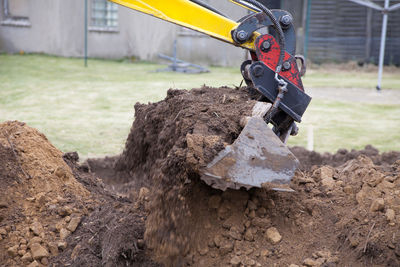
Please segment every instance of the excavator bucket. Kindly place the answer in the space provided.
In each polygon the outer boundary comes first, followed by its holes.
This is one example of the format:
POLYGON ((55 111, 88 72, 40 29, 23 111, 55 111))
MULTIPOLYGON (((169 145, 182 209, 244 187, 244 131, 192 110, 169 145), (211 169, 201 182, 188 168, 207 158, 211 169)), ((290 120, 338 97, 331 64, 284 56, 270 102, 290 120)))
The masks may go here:
POLYGON ((299 164, 298 160, 286 146, 274 133, 261 117, 257 116, 247 118, 247 123, 238 137, 233 144, 229 145, 216 156, 207 166, 203 172, 201 179, 214 188, 224 190, 228 188, 237 189, 244 187, 247 189, 254 187, 262 187, 266 185, 272 189, 280 191, 293 191, 280 186, 283 184, 288 184, 293 176, 299 164))

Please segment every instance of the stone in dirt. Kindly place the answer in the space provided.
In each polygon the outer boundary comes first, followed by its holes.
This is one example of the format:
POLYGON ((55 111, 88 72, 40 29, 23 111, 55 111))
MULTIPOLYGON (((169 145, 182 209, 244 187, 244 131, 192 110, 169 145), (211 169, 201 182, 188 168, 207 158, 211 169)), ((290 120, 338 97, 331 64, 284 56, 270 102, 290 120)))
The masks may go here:
POLYGON ((317 251, 316 254, 319 258, 323 258, 327 259, 331 256, 331 252, 330 251, 322 250, 321 251, 317 251))
POLYGON ((323 264, 324 260, 323 259, 321 263, 321 260, 315 260, 310 258, 306 258, 303 262, 304 265, 308 267, 319 267, 323 264))
POLYGON ((81 220, 81 217, 79 216, 76 216, 72 217, 68 225, 67 226, 67 230, 71 231, 69 232, 74 232, 78 226, 81 220))
POLYGON ((35 260, 26 267, 38 267, 41 265, 35 260))
POLYGON ((387 210, 385 215, 387 220, 391 222, 394 221, 395 217, 395 211, 392 209, 387 209, 387 210))
POLYGON ((21 258, 21 260, 25 262, 29 262, 32 261, 32 256, 30 252, 26 252, 21 258))
POLYGON ((265 217, 265 216, 267 212, 267 210, 263 207, 261 207, 257 209, 256 214, 260 217, 262 218, 265 217))
POLYGON ((49 254, 47 250, 39 244, 37 243, 36 243, 31 246, 31 251, 33 259, 38 260, 39 260, 44 257, 49 257, 49 254))
POLYGON ((64 207, 60 207, 58 210, 58 214, 63 217, 71 215, 73 212, 71 208, 72 207, 66 206, 64 207))
POLYGON ((262 249, 260 253, 260 256, 263 257, 268 257, 270 255, 270 251, 267 249, 262 249))
POLYGON ((222 241, 219 247, 219 253, 220 251, 221 255, 225 255, 231 252, 232 252, 232 251, 234 247, 234 242, 230 240, 226 240, 226 239, 222 241))
POLYGON ((219 248, 221 246, 224 239, 222 236, 218 235, 216 235, 213 240, 213 241, 215 245, 215 246, 219 248))
POLYGON ((5 228, 0 228, 0 235, 4 235, 3 236, 7 235, 7 232, 5 228))
POLYGON ((248 229, 245 231, 244 238, 244 239, 248 241, 252 241, 254 240, 254 236, 252 230, 253 229, 248 229))
POLYGON ((209 251, 208 247, 206 246, 202 247, 201 245, 198 249, 198 253, 202 256, 206 255, 209 251))
POLYGON ((67 248, 67 242, 63 241, 59 241, 61 242, 58 242, 57 246, 59 249, 64 250, 67 248))
POLYGON ((75 260, 76 260, 76 259, 78 256, 82 247, 79 243, 78 245, 76 245, 72 251, 71 256, 72 259, 75 260))
POLYGON ((144 201, 142 200, 147 200, 149 196, 150 192, 150 190, 146 187, 142 187, 141 189, 140 187, 139 194, 139 200, 144 201))
POLYGON ((259 227, 265 229, 266 229, 270 226, 271 222, 272 221, 268 218, 259 218, 257 217, 253 219, 251 223, 252 223, 253 226, 259 227))
POLYGON ((229 232, 229 237, 231 237, 233 239, 238 240, 242 240, 242 236, 241 231, 237 228, 239 227, 233 226, 232 226, 229 232))
POLYGON ((282 237, 278 231, 275 227, 271 227, 267 229, 266 234, 267 239, 273 244, 276 244, 280 242, 282 238, 282 237))
POLYGON ((42 238, 38 237, 39 236, 35 236, 29 240, 28 247, 30 247, 33 245, 31 244, 39 243, 39 245, 42 241, 42 238))
POLYGON ((49 251, 52 256, 54 256, 58 254, 58 247, 56 243, 55 242, 52 242, 48 243, 48 245, 49 251))
POLYGON ((70 231, 64 228, 63 227, 60 231, 60 238, 61 240, 65 240, 71 233, 70 231))
POLYGON ((42 233, 43 233, 44 229, 43 231, 43 227, 40 222, 36 221, 31 225, 31 227, 30 228, 34 234, 38 236, 42 233))
POLYGON ((7 249, 7 253, 12 257, 13 257, 17 256, 18 252, 18 247, 20 246, 16 245, 14 246, 13 246, 7 249))
POLYGON ((256 261, 250 258, 246 257, 243 259, 241 260, 243 261, 241 261, 244 266, 254 266, 256 265, 256 261))
POLYGON ((49 262, 48 258, 44 257, 43 257, 40 262, 41 262, 41 264, 45 265, 43 266, 48 266, 49 262))
POLYGON ((383 211, 384 207, 385 207, 385 203, 383 198, 376 198, 375 201, 374 199, 370 208, 371 211, 374 212, 379 211, 383 211))
POLYGON ((241 263, 241 259, 237 256, 235 256, 231 258, 230 263, 231 265, 235 267, 239 267, 241 263))
POLYGON ((331 167, 327 166, 323 166, 313 172, 313 176, 317 181, 321 181, 326 180, 333 179, 334 173, 334 169, 331 167))

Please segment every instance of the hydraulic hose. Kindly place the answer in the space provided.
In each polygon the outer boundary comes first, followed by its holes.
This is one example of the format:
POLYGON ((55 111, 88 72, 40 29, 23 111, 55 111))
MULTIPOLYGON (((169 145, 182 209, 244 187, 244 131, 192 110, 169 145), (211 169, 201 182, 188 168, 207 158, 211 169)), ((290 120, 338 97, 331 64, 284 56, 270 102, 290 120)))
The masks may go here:
POLYGON ((285 54, 285 43, 284 34, 280 24, 276 18, 273 14, 270 9, 267 8, 262 4, 255 0, 243 0, 257 7, 267 15, 270 19, 278 35, 278 39, 280 47, 280 53, 278 63, 275 72, 275 80, 278 81, 278 94, 276 98, 273 103, 272 107, 270 109, 264 117, 265 122, 268 124, 271 120, 273 116, 277 113, 279 105, 284 96, 287 91, 287 82, 286 82, 278 77, 278 73, 281 71, 284 58, 285 54))
POLYGON ((281 48, 278 63, 275 72, 278 73, 281 71, 284 58, 285 54, 285 43, 284 34, 280 24, 277 20, 275 16, 273 14, 270 9, 269 9, 259 2, 255 0, 243 0, 245 1, 254 6, 255 6, 265 13, 270 19, 273 24, 273 26, 277 32, 278 36, 278 39, 280 47, 281 48))

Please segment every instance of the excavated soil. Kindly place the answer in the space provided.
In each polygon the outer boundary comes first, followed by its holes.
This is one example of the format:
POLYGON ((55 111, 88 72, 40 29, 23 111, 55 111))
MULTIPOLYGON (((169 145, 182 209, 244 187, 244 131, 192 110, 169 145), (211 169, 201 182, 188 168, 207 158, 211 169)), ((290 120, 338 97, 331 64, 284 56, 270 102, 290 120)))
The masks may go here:
POLYGON ((345 149, 340 149, 334 154, 328 152, 321 154, 313 151, 309 151, 302 147, 294 147, 290 148, 290 149, 300 161, 300 170, 311 170, 313 166, 317 166, 328 165, 334 167, 338 167, 344 164, 349 161, 357 158, 362 155, 369 157, 375 165, 379 165, 383 167, 389 167, 393 164, 398 160, 400 160, 400 152, 394 151, 379 153, 379 151, 371 145, 367 145, 364 149, 360 150, 353 150, 349 151, 345 149))
POLYGON ((290 185, 296 193, 275 192, 263 189, 219 191, 211 188, 199 179, 199 170, 227 145, 232 143, 241 131, 240 119, 249 114, 258 96, 248 89, 204 88, 189 90, 169 90, 165 100, 155 103, 135 105, 135 118, 123 154, 102 159, 91 159, 79 165, 77 153, 63 154, 51 145, 42 134, 20 122, 7 122, 0 125, 0 264, 7 266, 155 266, 400 266, 400 152, 380 153, 370 145, 359 151, 340 150, 334 154, 320 154, 296 147, 291 149, 301 162, 301 169, 297 172, 290 185))

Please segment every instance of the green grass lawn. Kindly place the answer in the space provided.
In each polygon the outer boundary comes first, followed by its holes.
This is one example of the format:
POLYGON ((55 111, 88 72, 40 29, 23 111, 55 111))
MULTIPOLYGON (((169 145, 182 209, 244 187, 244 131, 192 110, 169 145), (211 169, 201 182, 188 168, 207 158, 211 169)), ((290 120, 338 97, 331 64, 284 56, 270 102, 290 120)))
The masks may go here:
MULTIPOLYGON (((0 121, 11 120, 21 120, 42 131, 61 151, 78 151, 83 158, 119 153, 122 149, 134 117, 133 106, 136 102, 158 101, 164 98, 169 88, 180 88, 184 89, 198 87, 204 84, 217 87, 225 85, 238 86, 242 79, 237 67, 233 68, 211 67, 211 73, 193 75, 159 72, 153 71, 166 66, 157 64, 139 62, 100 60, 90 59, 88 68, 83 67, 83 60, 39 55, 9 55, 1 54, 0 59, 0 121)), ((339 148, 361 148, 368 144, 372 144, 381 150, 400 150, 400 104, 383 105, 332 101, 322 98, 314 98, 304 117, 299 136, 290 140, 291 145, 306 145, 308 125, 314 126, 315 148, 319 151, 335 151, 339 148)), ((311 70, 304 80, 306 87, 369 87, 376 82, 376 74, 368 71, 362 72, 353 70, 347 71, 311 70)), ((392 71, 384 76, 383 88, 400 89, 400 71, 392 71)))

